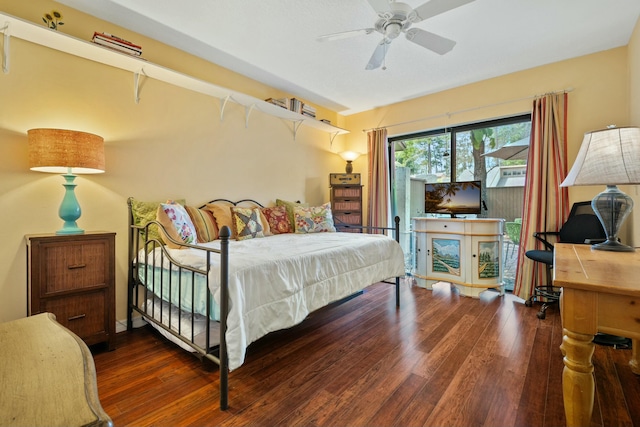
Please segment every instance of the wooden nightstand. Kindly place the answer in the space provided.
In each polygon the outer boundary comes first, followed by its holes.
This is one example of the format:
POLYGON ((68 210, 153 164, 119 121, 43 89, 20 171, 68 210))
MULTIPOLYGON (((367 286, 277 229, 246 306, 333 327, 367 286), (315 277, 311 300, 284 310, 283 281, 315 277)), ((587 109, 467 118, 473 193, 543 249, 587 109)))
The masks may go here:
POLYGON ((26 236, 27 250, 27 266, 28 280, 27 285, 28 315, 49 312, 55 314, 58 322, 75 333, 89 345, 106 342, 110 351, 115 348, 115 233, 107 232, 86 232, 86 234, 68 235, 43 234, 26 236))
POLYGON ((344 225, 362 226, 362 185, 345 185, 333 184, 331 187, 331 206, 337 231, 362 232, 362 228, 344 228, 344 225))

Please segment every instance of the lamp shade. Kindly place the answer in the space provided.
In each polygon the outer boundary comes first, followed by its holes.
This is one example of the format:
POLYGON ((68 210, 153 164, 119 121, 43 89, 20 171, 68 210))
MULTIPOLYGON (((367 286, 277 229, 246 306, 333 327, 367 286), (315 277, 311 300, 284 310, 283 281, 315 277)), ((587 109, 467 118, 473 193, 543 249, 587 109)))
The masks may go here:
POLYGON ((105 169, 104 140, 100 136, 80 131, 53 129, 42 128, 28 130, 28 146, 29 168, 34 171, 54 173, 66 173, 70 171, 77 174, 90 174, 103 173, 105 169))
POLYGON ((561 186, 586 185, 606 185, 606 190, 600 193, 594 197, 591 204, 605 231, 607 238, 605 242, 594 244, 592 248, 600 250, 629 252, 635 249, 621 243, 618 237, 618 233, 627 216, 632 212, 634 202, 631 198, 618 189, 617 184, 640 184, 640 129, 636 127, 627 127, 619 128, 611 127, 603 130, 586 133, 574 164, 561 186))
POLYGON ((357 152, 353 151, 344 151, 339 153, 339 155, 346 161, 353 161, 357 159, 361 154, 357 152))
POLYGON ((612 128, 586 133, 575 162, 566 178, 560 186, 564 187, 578 185, 603 185, 640 184, 640 127, 622 127, 620 128, 612 128))

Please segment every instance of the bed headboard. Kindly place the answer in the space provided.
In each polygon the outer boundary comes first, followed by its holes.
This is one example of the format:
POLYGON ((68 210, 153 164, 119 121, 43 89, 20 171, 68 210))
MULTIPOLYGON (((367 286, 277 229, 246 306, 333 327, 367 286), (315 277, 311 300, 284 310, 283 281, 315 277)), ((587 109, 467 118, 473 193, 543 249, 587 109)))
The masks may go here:
POLYGON ((264 206, 260 203, 252 199, 242 199, 237 201, 233 201, 226 199, 221 198, 217 199, 214 199, 199 207, 204 208, 208 205, 206 204, 223 203, 228 203, 234 206, 249 205, 254 205, 258 207, 263 208, 264 206))

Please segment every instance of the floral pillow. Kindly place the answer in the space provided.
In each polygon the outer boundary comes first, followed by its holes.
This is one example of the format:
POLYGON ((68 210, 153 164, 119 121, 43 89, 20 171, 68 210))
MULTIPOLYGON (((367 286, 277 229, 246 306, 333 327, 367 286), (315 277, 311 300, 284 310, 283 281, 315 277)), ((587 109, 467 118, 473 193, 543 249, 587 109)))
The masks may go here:
POLYGON ((293 233, 293 228, 288 215, 287 210, 285 206, 277 206, 264 208, 261 211, 269 226, 272 234, 276 234, 293 233))
MULTIPOLYGON (((133 225, 142 226, 146 225, 148 222, 156 220, 158 207, 162 203, 158 201, 154 202, 141 201, 131 198, 130 203, 133 220, 133 225)), ((148 227, 148 234, 147 239, 150 240, 154 239, 162 243, 162 239, 160 235, 158 227, 154 224, 148 227)), ((185 201, 184 199, 174 201, 184 205, 185 201)), ((144 238, 144 229, 140 234, 144 238)))
MULTIPOLYGON (((182 205, 175 203, 162 203, 158 206, 157 213, 157 219, 163 226, 168 236, 179 242, 190 244, 197 244, 197 232, 186 210, 182 205)), ((167 245, 171 248, 180 248, 180 246, 172 242, 168 239, 164 239, 167 245)), ((162 229, 160 233, 165 233, 162 229)))
POLYGON ((250 208, 232 207, 231 209, 232 223, 236 240, 244 240, 254 238, 264 237, 264 228, 261 221, 260 208, 250 208))
POLYGON ((293 202, 280 199, 276 199, 276 206, 282 206, 286 207, 286 210, 290 221, 293 228, 294 220, 295 220, 293 211, 295 206, 309 207, 308 203, 293 202))
POLYGON ((336 231, 333 220, 330 204, 329 202, 317 207, 305 207, 297 206, 293 208, 293 210, 295 221, 295 233, 335 232, 336 231))

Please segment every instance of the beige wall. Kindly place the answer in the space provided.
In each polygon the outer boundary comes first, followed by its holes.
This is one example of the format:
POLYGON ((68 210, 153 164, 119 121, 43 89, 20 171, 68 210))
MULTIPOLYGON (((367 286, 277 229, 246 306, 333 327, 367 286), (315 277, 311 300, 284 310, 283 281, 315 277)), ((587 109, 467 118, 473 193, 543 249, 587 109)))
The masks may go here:
MULTIPOLYGON (((150 79, 142 84, 140 104, 134 103, 133 74, 13 38, 10 44, 10 73, 0 75, 0 155, 0 206, 5 226, 0 229, 0 296, 0 322, 26 316, 26 263, 24 234, 54 232, 62 226, 57 212, 64 193, 62 176, 29 171, 27 159, 27 129, 43 127, 82 130, 100 135, 105 138, 106 174, 78 176, 76 193, 83 211, 78 225, 87 230, 116 231, 117 268, 117 320, 126 319, 127 229, 126 200, 130 195, 142 200, 164 200, 168 198, 185 198, 188 203, 198 205, 214 198, 254 198, 265 204, 273 203, 276 198, 306 201, 315 205, 329 200, 328 173, 344 170, 344 161, 334 153, 341 151, 342 137, 338 137, 330 147, 330 134, 308 127, 301 126, 294 142, 292 124, 255 110, 250 116, 249 128, 245 128, 245 109, 231 102, 226 106, 224 120, 220 120, 220 100, 150 79)), ((278 91, 153 41, 79 13, 50 1, 32 0, 28 2, 0 0, 0 11, 40 24, 42 14, 53 9, 63 12, 66 33, 89 40, 95 28, 140 42, 148 60, 223 86, 261 98, 283 96, 278 91)), ((318 108, 318 115, 340 125, 338 114, 318 108)))
MULTIPOLYGON (((0 75, 0 158, 4 159, 0 172, 0 204, 5 226, 0 229, 0 294, 0 322, 26 315, 26 279, 25 234, 55 231, 62 224, 56 213, 63 196, 62 177, 28 171, 26 130, 38 127, 54 127, 92 132, 105 137, 107 173, 78 177, 76 193, 84 211, 79 223, 82 228, 116 231, 117 235, 117 320, 126 318, 127 231, 126 199, 129 195, 146 201, 185 197, 188 203, 199 204, 216 197, 237 198, 252 197, 268 204, 277 198, 302 199, 314 204, 328 200, 328 172, 342 172, 345 163, 333 153, 349 148, 366 153, 366 135, 360 130, 435 116, 441 117, 389 129, 391 135, 529 112, 531 100, 515 100, 559 89, 574 88, 569 97, 569 124, 570 158, 575 158, 583 132, 615 123, 621 125, 629 123, 629 95, 628 62, 638 72, 639 43, 636 29, 632 53, 622 48, 529 70, 347 117, 318 108, 319 116, 353 132, 338 139, 330 146, 328 134, 309 128, 301 128, 294 142, 290 124, 256 111, 252 114, 248 128, 244 128, 244 109, 236 105, 229 105, 221 123, 219 100, 149 79, 143 84, 140 104, 133 102, 133 78, 131 74, 19 40, 11 39, 11 73, 0 75)), ((2 11, 40 24, 42 14, 56 8, 65 16, 64 32, 89 40, 94 30, 108 31, 141 43, 147 60, 261 98, 284 95, 274 89, 141 36, 100 21, 48 0, 0 0, 2 11)), ((598 189, 589 187, 570 190, 573 200, 591 198, 598 189)), ((353 162, 355 171, 366 177, 366 155, 353 162)), ((640 82, 631 79, 637 103, 640 82)), ((640 110, 631 108, 637 125, 640 110)))
MULTIPOLYGON (((603 128, 610 124, 629 125, 629 87, 627 46, 547 65, 460 87, 412 100, 353 115, 346 117, 346 127, 352 131, 346 138, 348 148, 365 153, 367 149, 366 134, 361 130, 401 123, 408 124, 388 127, 389 136, 400 135, 419 131, 472 122, 515 115, 531 111, 532 96, 549 92, 570 89, 568 105, 568 134, 569 168, 573 163, 585 132, 603 128)), ((571 187, 570 192, 570 201, 590 200, 605 187, 571 187)), ((366 158, 361 157, 354 162, 354 169, 367 174, 366 158)), ((627 243, 631 239, 627 232, 623 237, 627 243)))

